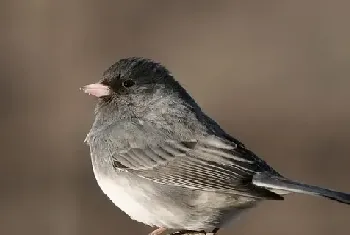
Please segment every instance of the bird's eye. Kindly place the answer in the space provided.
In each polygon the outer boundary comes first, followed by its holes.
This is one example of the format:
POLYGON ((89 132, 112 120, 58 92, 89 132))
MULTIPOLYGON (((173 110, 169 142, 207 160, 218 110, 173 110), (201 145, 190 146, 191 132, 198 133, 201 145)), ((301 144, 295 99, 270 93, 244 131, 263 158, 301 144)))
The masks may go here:
POLYGON ((126 80, 125 81, 124 80, 122 84, 124 87, 128 87, 127 88, 132 86, 136 83, 132 80, 126 80))

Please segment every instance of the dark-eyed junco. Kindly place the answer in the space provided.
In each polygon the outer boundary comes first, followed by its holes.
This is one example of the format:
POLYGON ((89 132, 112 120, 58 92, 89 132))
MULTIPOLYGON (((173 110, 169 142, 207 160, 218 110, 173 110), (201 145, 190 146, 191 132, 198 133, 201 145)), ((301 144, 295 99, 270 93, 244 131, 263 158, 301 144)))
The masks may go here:
POLYGON ((301 193, 328 198, 343 203, 350 204, 350 195, 314 186, 299 183, 285 178, 247 148, 239 141, 228 134, 213 120, 205 114, 193 99, 164 66, 149 59, 132 57, 120 60, 105 71, 100 82, 83 87, 84 92, 98 97, 95 113, 95 120, 86 140, 90 148, 93 170, 98 183, 102 190, 116 205, 133 219, 158 228, 151 234, 158 235, 169 229, 184 231, 200 231, 214 233, 243 211, 254 206, 262 200, 283 200, 283 195, 290 193, 301 193))

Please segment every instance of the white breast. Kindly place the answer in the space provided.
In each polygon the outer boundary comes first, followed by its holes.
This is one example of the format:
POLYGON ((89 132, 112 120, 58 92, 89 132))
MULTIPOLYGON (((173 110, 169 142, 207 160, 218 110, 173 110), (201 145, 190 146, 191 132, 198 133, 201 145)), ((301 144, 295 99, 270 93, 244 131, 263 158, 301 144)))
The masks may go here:
POLYGON ((210 223, 218 220, 221 221, 220 227, 226 225, 246 209, 242 208, 234 208, 230 211, 226 211, 223 214, 219 213, 211 214, 209 208, 218 204, 225 204, 226 196, 208 192, 201 192, 199 197, 192 199, 188 198, 183 200, 191 200, 186 203, 180 203, 172 198, 164 197, 160 196, 155 185, 144 179, 140 178, 133 178, 131 179, 123 174, 119 174, 115 171, 110 175, 98 172, 94 170, 95 176, 99 186, 105 194, 109 197, 112 202, 124 212, 129 215, 131 219, 138 221, 151 226, 162 227, 176 229, 200 230, 204 229, 210 231, 215 228, 214 224, 210 223), (188 207, 186 204, 191 204, 197 208, 188 207), (194 212, 198 214, 189 218, 188 215, 193 215, 194 212), (213 205, 213 199, 215 202, 213 205))
POLYGON ((173 207, 173 206, 156 200, 154 196, 155 194, 154 189, 151 184, 144 184, 132 181, 126 177, 116 176, 112 178, 99 174, 94 169, 95 176, 99 186, 112 202, 124 212, 132 219, 151 226, 164 227, 170 228, 180 226, 185 222, 183 218, 181 208, 173 207))
MULTIPOLYGON (((110 179, 106 177, 95 174, 96 179, 101 189, 109 198, 114 204, 127 214, 133 219, 138 221, 149 225, 153 225, 154 221, 153 220, 154 215, 150 214, 148 209, 143 205, 142 201, 137 200, 137 197, 139 197, 140 192, 134 189, 128 179, 123 178, 119 179, 113 178, 115 179, 110 179)), ((142 195, 146 199, 148 195, 142 195)))

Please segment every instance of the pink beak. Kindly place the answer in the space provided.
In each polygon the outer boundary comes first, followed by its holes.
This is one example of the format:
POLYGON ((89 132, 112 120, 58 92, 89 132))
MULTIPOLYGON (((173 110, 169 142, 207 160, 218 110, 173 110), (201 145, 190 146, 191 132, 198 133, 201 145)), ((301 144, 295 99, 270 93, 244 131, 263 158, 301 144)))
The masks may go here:
POLYGON ((110 95, 110 90, 108 86, 98 83, 94 83, 96 84, 90 84, 85 86, 79 89, 81 90, 85 93, 92 95, 96 97, 101 97, 110 95))

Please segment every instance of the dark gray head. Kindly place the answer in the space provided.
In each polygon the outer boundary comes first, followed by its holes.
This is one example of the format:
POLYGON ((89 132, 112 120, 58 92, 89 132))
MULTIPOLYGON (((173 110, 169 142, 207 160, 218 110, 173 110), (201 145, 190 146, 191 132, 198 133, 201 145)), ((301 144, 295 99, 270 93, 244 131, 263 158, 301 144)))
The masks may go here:
POLYGON ((118 110, 120 114, 140 116, 144 110, 152 108, 152 105, 157 105, 158 109, 163 105, 169 105, 169 103, 190 103, 195 104, 192 99, 164 66, 150 59, 135 57, 130 58, 122 59, 114 64, 104 72, 101 80, 97 83, 88 85, 82 88, 84 92, 98 97, 98 103, 96 109, 97 112, 109 112, 118 110))

